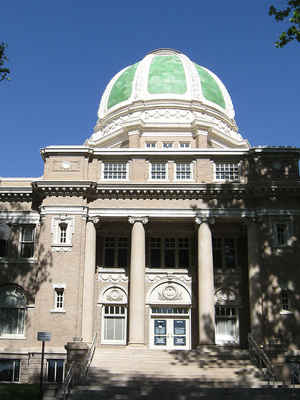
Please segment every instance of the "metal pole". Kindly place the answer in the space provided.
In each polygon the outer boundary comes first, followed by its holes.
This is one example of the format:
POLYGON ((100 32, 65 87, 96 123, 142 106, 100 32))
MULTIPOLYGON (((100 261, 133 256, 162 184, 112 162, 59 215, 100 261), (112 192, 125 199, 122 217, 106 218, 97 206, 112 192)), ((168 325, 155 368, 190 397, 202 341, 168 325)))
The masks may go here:
POLYGON ((42 400, 43 392, 43 374, 44 358, 44 353, 45 345, 45 341, 42 341, 42 347, 41 364, 40 381, 40 392, 41 398, 42 400))

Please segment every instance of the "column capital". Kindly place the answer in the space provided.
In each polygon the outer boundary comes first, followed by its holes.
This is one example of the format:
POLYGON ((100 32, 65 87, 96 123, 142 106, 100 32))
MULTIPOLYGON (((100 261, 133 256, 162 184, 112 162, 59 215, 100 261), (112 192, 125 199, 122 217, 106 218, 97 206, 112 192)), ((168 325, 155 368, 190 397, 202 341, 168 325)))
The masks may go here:
POLYGON ((215 218, 211 217, 206 217, 196 216, 195 218, 195 222, 197 225, 201 225, 202 223, 206 223, 210 225, 214 224, 215 222, 215 218))
POLYGON ((91 222, 95 225, 99 223, 100 222, 100 218, 99 217, 95 217, 87 216, 87 222, 91 222))
POLYGON ((143 224, 147 224, 149 220, 148 217, 144 216, 145 217, 134 217, 130 216, 129 218, 128 216, 128 221, 130 224, 134 224, 136 222, 141 222, 143 224))

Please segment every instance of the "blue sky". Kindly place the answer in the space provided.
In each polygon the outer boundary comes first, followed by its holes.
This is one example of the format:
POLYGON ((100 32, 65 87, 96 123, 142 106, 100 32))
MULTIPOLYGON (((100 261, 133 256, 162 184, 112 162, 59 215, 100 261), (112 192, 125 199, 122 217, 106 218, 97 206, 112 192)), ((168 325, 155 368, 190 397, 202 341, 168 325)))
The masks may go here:
POLYGON ((39 149, 48 145, 82 144, 91 134, 97 118, 97 111, 101 96, 109 80, 122 68, 139 60, 152 50, 159 48, 172 48, 182 51, 194 61, 216 73, 230 92, 235 109, 237 123, 241 133, 253 145, 281 145, 300 146, 299 110, 300 76, 299 72, 300 56, 300 44, 292 43, 281 49, 275 49, 274 42, 285 25, 275 22, 268 14, 269 4, 286 3, 279 0, 254 0, 250 2, 231 0, 202 1, 154 0, 147 2, 133 0, 106 2, 99 0, 53 0, 49 2, 37 0, 13 0, 1 3, 0 41, 7 42, 11 82, 0 82, 0 123, 1 131, 0 176, 41 176, 43 167, 39 149))

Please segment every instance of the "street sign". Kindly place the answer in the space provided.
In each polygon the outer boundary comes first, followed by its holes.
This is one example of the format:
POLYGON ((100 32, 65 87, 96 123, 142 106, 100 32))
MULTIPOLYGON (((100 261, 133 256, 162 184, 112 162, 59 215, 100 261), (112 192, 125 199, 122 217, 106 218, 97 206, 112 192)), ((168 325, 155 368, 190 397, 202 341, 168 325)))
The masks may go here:
POLYGON ((49 332, 38 332, 37 335, 37 340, 40 341, 50 341, 51 339, 51 333, 49 332))

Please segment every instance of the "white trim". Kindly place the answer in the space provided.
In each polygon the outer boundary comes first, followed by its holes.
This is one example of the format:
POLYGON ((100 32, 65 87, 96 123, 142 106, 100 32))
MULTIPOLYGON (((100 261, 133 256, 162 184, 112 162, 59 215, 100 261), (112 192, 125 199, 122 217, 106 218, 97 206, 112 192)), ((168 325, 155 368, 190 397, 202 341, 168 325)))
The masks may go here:
POLYGON ((120 181, 124 182, 125 181, 129 181, 129 164, 131 160, 121 160, 117 159, 115 160, 102 160, 101 167, 101 175, 100 180, 103 181, 120 181), (126 174, 126 178, 105 178, 104 176, 104 172, 105 166, 104 168, 105 163, 118 164, 125 164, 126 174))
POLYGON ((42 206, 41 209, 41 216, 48 215, 77 215, 86 216, 88 211, 88 207, 84 206, 54 206, 50 205, 48 206, 42 206))
POLYGON ((27 211, 21 212, 0 211, 0 223, 4 222, 8 223, 19 224, 30 224, 35 225, 39 223, 40 221, 40 213, 26 212, 27 211))

